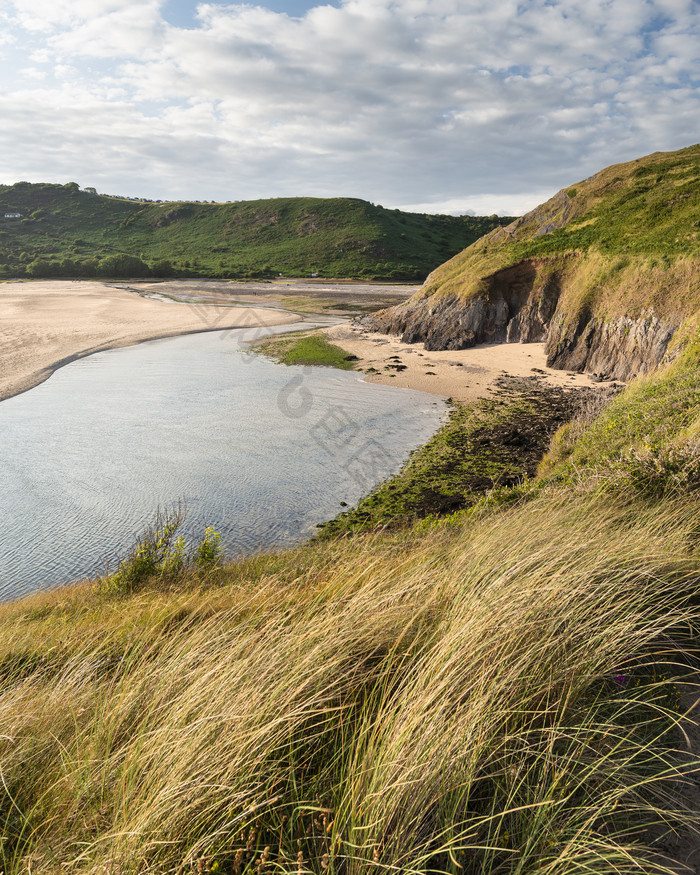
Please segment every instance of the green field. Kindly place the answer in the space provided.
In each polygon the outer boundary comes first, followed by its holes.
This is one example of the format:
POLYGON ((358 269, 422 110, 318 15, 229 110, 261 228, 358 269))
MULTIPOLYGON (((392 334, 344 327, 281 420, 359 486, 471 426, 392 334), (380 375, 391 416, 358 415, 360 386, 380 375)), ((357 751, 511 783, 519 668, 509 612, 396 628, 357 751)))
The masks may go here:
POLYGON ((192 202, 156 203, 101 195, 80 189, 76 182, 64 185, 19 183, 0 187, 0 277, 96 276, 101 277, 160 276, 194 276, 239 278, 285 276, 345 277, 420 281, 439 264, 509 218, 415 214, 392 210, 351 198, 288 198, 215 204, 192 202))

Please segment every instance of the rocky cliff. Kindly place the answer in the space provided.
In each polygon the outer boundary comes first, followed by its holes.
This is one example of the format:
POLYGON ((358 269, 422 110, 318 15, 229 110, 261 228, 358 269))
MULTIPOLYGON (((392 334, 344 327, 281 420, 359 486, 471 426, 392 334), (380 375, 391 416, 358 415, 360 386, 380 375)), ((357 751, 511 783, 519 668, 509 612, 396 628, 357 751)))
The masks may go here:
POLYGON ((680 325, 700 309, 700 249, 698 245, 700 205, 700 146, 673 153, 657 154, 608 169, 560 193, 545 204, 505 228, 496 229, 431 274, 421 290, 407 302, 363 319, 366 326, 384 333, 400 334, 405 343, 424 342, 427 349, 459 349, 487 342, 545 342, 550 367, 593 372, 604 378, 626 379, 657 367, 669 354, 670 343, 680 325))
POLYGON ((627 380, 637 375, 653 370, 660 365, 669 354, 669 345, 678 327, 678 321, 657 318, 652 311, 638 318, 624 317, 609 321, 584 314, 572 325, 566 325, 563 319, 553 321, 546 336, 547 364, 551 367, 576 371, 588 371, 603 379, 627 380))
POLYGON ((594 314, 586 305, 571 315, 564 292, 579 271, 555 271, 552 264, 525 262, 500 271, 489 279, 488 291, 482 296, 466 301, 456 294, 416 297, 402 304, 365 318, 364 324, 373 330, 389 334, 399 334, 406 343, 424 342, 427 350, 462 349, 481 343, 514 342, 545 342, 548 366, 561 369, 592 372, 602 379, 624 380, 656 368, 668 354, 669 345, 682 320, 681 313, 658 318, 652 305, 635 315, 622 314, 612 318, 594 314))

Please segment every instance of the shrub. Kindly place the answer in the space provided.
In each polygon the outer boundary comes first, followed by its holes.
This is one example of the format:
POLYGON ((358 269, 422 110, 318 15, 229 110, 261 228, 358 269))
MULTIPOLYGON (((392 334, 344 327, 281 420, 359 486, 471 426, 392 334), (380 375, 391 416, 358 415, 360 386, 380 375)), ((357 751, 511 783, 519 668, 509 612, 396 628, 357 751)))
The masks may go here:
POLYGON ((168 277, 173 276, 175 272, 171 262, 165 258, 154 263, 151 269, 152 275, 158 277, 168 277))
POLYGON ((184 510, 180 505, 166 513, 158 512, 154 521, 138 539, 131 553, 122 560, 116 573, 105 578, 101 584, 109 594, 131 594, 150 582, 173 582, 193 568, 203 571, 209 570, 218 565, 223 555, 221 536, 213 527, 206 527, 203 540, 188 552, 185 537, 177 534, 184 521, 184 510))
POLYGON ((194 551, 192 558, 197 567, 204 570, 210 569, 219 564, 223 554, 223 549, 221 545, 221 535, 212 527, 208 526, 205 530, 204 538, 194 551))
POLYGON ((100 261, 98 269, 98 275, 105 277, 111 277, 148 276, 150 272, 149 268, 140 258, 126 254, 120 254, 107 256, 100 261))
POLYGON ((58 273, 59 269, 57 264, 44 259, 36 259, 27 265, 26 270, 27 276, 34 277, 47 277, 54 276, 58 273))

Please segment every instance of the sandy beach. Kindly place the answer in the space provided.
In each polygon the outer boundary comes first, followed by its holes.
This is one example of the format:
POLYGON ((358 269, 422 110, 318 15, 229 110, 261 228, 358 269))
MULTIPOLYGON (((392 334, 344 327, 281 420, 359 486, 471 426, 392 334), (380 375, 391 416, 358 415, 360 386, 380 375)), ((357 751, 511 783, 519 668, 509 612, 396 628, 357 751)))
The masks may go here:
MULTIPOLYGON (((103 282, 37 281, 0 283, 0 401, 27 390, 48 378, 56 369, 76 359, 106 349, 127 346, 147 340, 207 330, 251 327, 256 335, 264 327, 301 321, 300 315, 268 306, 233 306, 155 299, 103 282)), ((491 344, 458 351, 427 352, 422 344, 403 344, 398 337, 371 333, 349 322, 323 329, 329 340, 358 357, 357 369, 365 372, 367 382, 410 388, 467 402, 486 395, 496 379, 505 373, 517 376, 539 376, 554 385, 574 387, 594 385, 589 376, 548 369, 543 344, 491 344)))
POLYGON ((299 321, 300 316, 278 310, 257 308, 184 304, 146 299, 133 292, 97 282, 38 281, 0 283, 0 401, 25 391, 46 379, 59 367, 75 359, 106 349, 126 346, 147 340, 207 330, 237 328, 259 329, 263 327, 299 321))
POLYGON ((365 378, 368 382, 413 389, 449 397, 457 401, 468 402, 488 394, 490 388, 499 377, 505 375, 532 377, 537 376, 554 386, 583 387, 598 385, 587 375, 546 368, 546 356, 543 343, 506 343, 482 345, 459 351, 426 351, 423 344, 403 344, 398 337, 369 332, 354 324, 341 324, 323 330, 328 339, 359 359, 357 363, 358 370, 365 371, 373 367, 377 372, 367 374, 365 378))

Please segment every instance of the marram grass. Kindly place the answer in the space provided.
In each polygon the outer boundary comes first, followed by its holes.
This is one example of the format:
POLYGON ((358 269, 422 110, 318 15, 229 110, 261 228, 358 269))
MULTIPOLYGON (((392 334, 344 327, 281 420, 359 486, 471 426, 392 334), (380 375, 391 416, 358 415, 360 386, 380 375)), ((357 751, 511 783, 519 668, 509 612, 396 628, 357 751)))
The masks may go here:
POLYGON ((678 682, 694 663, 700 513, 694 502, 633 506, 599 495, 572 502, 550 495, 466 527, 359 537, 246 560, 209 575, 205 588, 191 570, 169 591, 160 583, 120 596, 90 584, 10 604, 0 611, 0 780, 1 868, 9 873, 263 872, 332 873, 653 873, 668 871, 650 836, 662 836, 694 820, 683 808, 683 772, 690 773, 679 723, 684 705, 678 682))

